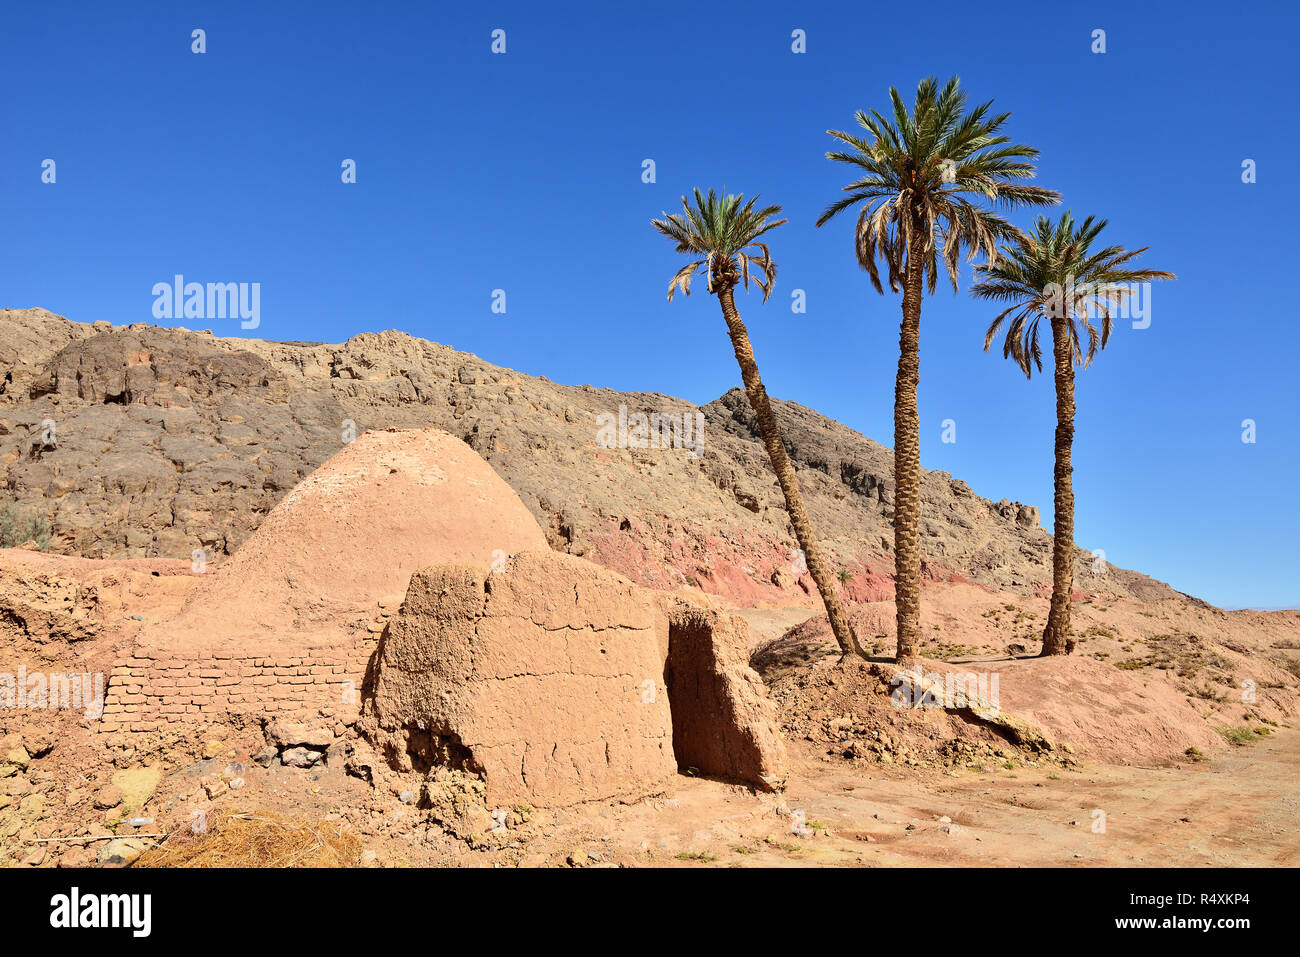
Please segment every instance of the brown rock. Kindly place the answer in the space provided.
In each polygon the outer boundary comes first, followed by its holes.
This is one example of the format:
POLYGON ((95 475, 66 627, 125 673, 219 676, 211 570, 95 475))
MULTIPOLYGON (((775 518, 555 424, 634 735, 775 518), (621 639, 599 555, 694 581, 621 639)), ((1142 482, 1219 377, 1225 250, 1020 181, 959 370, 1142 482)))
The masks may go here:
POLYGON ((44 796, 38 793, 32 793, 23 798, 19 804, 18 811, 20 819, 25 823, 32 824, 42 819, 46 813, 46 804, 44 796))
POLYGON ((34 867, 38 866, 44 862, 46 855, 46 849, 43 847, 37 847, 20 860, 20 864, 24 866, 30 866, 34 867))
POLYGON ((84 868, 93 866, 96 860, 95 854, 87 845, 81 844, 69 848, 59 855, 55 863, 58 868, 84 868))
POLYGON ((17 771, 26 771, 30 764, 30 757, 27 751, 21 745, 10 749, 6 752, 0 762, 15 769, 17 771))
POLYGON ((132 812, 143 808, 153 796, 161 780, 162 774, 160 767, 152 766, 126 769, 114 773, 110 782, 119 788, 122 796, 122 809, 127 812, 132 812))
POLYGON ((121 867, 128 866, 136 861, 149 846, 149 842, 143 839, 131 838, 120 838, 111 841, 105 842, 98 855, 98 860, 101 865, 108 867, 121 867))
POLYGON ((319 751, 329 747, 334 738, 333 730, 323 725, 316 725, 273 718, 266 724, 265 733, 268 741, 277 747, 286 748, 305 746, 319 751))

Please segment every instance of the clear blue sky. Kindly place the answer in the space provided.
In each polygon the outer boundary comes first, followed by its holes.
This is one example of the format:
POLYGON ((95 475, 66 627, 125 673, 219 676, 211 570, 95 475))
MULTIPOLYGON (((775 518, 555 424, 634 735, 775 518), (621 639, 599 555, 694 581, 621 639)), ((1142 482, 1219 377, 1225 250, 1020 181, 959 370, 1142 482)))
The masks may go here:
MULTIPOLYGON (((824 158, 827 127, 849 128, 856 107, 882 107, 891 83, 910 93, 921 76, 959 74, 972 97, 1012 112, 1009 133, 1042 149, 1039 183, 1061 190, 1076 213, 1109 217, 1111 241, 1152 247, 1146 261, 1181 277, 1155 288, 1150 329, 1121 327, 1095 366, 1079 375, 1075 454, 1078 543, 1224 606, 1298 606, 1299 329, 1287 256, 1295 244, 1295 75, 1297 15, 1292 4, 1077 4, 1075 9, 1006 8, 1006 17, 969 4, 708 4, 599 5, 379 3, 46 3, 4 4, 0 21, 6 77, 0 108, 0 197, 4 226, 0 306, 41 306, 80 321, 152 322, 152 284, 171 279, 261 282, 261 337, 337 341, 359 332, 395 327, 554 381, 669 393, 705 403, 739 382, 716 303, 701 292, 668 305, 664 289, 680 259, 648 223, 693 185, 718 185, 783 204, 792 222, 770 236, 781 270, 773 300, 740 299, 770 393, 801 402, 890 445, 899 297, 875 295, 853 261, 850 220, 817 231, 812 222, 847 179, 824 158), (807 315, 790 312, 792 289, 806 290, 807 315), (343 159, 357 161, 358 183, 340 183, 343 159), (506 54, 490 53, 492 29, 506 30, 506 54), (191 53, 192 29, 206 29, 207 53, 191 53), (41 183, 43 159, 57 161, 57 183, 41 183), (1241 182, 1243 159, 1256 160, 1258 182, 1241 182), (1241 442, 1244 418, 1257 421, 1257 443, 1241 442), (1107 53, 1091 53, 1093 29, 1105 29, 1107 53), (495 288, 507 292, 506 315, 490 311, 495 288), (807 53, 792 53, 792 30, 806 30, 807 53), (641 182, 644 158, 656 162, 656 183, 641 182)), ((921 399, 923 464, 967 480, 980 494, 1038 504, 1050 522, 1054 409, 1049 375, 1027 384, 1010 363, 980 350, 990 307, 943 289, 923 306, 921 399), (940 442, 945 418, 957 421, 957 443, 940 442)), ((239 336, 238 321, 187 323, 239 336)))

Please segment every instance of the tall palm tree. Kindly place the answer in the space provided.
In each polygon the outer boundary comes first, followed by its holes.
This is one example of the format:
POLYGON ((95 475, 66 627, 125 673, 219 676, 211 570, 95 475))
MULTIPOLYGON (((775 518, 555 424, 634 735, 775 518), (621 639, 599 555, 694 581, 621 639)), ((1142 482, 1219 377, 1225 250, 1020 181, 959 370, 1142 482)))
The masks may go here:
POLYGON ((1005 322, 1003 356, 1014 360, 1027 377, 1042 369, 1039 327, 1043 317, 1050 321, 1054 357, 1057 423, 1055 431, 1053 585, 1050 609, 1043 636, 1042 656, 1067 654, 1075 551, 1073 536, 1074 501, 1071 463, 1075 410, 1074 389, 1075 365, 1085 369, 1109 340, 1114 314, 1132 293, 1129 284, 1176 278, 1172 273, 1131 264, 1147 247, 1130 252, 1115 244, 1094 252, 1091 245, 1108 222, 1090 217, 1077 224, 1068 210, 1055 222, 1046 216, 1037 219, 1033 236, 1023 236, 1004 248, 999 259, 976 267, 978 281, 970 290, 975 297, 1009 304, 987 329, 984 346, 986 352, 1005 322), (1099 319, 1100 331, 1091 323, 1099 319))
POLYGON ((998 133, 1010 114, 989 115, 991 100, 969 111, 955 76, 941 90, 933 77, 921 80, 910 112, 896 88, 891 88, 892 120, 875 111, 857 111, 856 119, 867 135, 827 131, 849 148, 826 153, 830 160, 852 165, 858 178, 843 189, 848 195, 829 206, 816 223, 821 226, 846 209, 858 206, 855 253, 876 291, 883 294, 877 260, 885 263, 890 291, 903 293, 894 415, 894 511, 897 660, 916 658, 920 645, 920 589, 921 585, 919 421, 917 407, 920 314, 923 295, 935 291, 941 263, 956 292, 961 256, 996 258, 998 241, 1014 238, 1019 231, 999 215, 977 204, 980 200, 1008 207, 1052 205, 1060 200, 1056 192, 1022 182, 1034 176, 1037 150, 998 133))
POLYGON ((653 227, 676 244, 676 251, 697 257, 675 273, 668 287, 669 302, 678 288, 688 296, 692 279, 702 268, 706 271, 707 291, 718 297, 750 405, 755 413, 760 434, 784 497, 787 512, 808 569, 822 597, 833 632, 843 655, 863 654, 851 624, 841 604, 830 567, 823 556, 760 376, 747 330, 735 306, 734 289, 742 281, 748 290, 751 273, 766 302, 771 292, 777 271, 767 245, 758 238, 788 221, 774 218, 782 211, 776 204, 756 209, 757 195, 745 202, 743 195, 719 195, 711 188, 705 197, 696 187, 693 204, 682 196, 683 213, 652 220, 653 227))

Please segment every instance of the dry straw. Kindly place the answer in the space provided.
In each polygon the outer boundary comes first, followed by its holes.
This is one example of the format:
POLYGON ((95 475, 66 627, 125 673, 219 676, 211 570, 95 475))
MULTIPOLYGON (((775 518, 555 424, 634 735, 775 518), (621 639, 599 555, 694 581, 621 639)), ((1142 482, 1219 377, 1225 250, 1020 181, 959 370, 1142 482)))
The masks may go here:
POLYGON ((163 846, 147 852, 136 864, 140 867, 242 867, 275 868, 347 867, 356 865, 361 847, 361 840, 338 822, 292 820, 271 812, 258 810, 253 812, 215 812, 207 818, 207 833, 184 840, 174 837, 163 846))

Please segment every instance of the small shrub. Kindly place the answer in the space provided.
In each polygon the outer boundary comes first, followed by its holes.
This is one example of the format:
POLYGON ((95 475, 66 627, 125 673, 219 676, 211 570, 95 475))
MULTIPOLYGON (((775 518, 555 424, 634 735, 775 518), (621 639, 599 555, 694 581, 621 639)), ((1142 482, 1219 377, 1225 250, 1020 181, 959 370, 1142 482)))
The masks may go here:
POLYGON ((0 547, 15 547, 30 541, 35 541, 41 551, 48 551, 50 546, 51 527, 47 518, 36 510, 16 503, 7 503, 0 507, 0 547))
POLYGON ((1253 728, 1243 725, 1241 726, 1221 726, 1215 729, 1228 741, 1237 746, 1243 746, 1256 740, 1257 736, 1262 736, 1271 733, 1271 729, 1263 728, 1253 728))
POLYGON ((687 852, 683 851, 676 854, 676 859, 683 861, 698 861, 708 863, 717 859, 706 851, 687 852))

